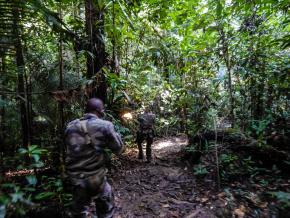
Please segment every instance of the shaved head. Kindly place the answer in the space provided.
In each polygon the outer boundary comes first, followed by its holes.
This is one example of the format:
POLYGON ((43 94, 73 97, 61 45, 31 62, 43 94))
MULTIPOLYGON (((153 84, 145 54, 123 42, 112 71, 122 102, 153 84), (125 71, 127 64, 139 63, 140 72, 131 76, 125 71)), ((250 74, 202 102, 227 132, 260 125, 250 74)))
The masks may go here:
POLYGON ((86 105, 86 107, 85 112, 88 113, 92 113, 99 112, 97 113, 102 114, 104 110, 104 105, 102 100, 97 98, 93 98, 89 99, 86 105))

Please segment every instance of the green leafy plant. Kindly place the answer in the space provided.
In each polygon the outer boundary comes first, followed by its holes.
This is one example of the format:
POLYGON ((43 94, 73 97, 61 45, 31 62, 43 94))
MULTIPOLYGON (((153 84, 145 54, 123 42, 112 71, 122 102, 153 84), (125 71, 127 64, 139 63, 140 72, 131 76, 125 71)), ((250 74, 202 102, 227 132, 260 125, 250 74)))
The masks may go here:
POLYGON ((41 160, 41 155, 43 155, 47 154, 48 151, 45 149, 40 148, 36 145, 29 145, 27 149, 25 148, 20 148, 18 151, 20 155, 27 156, 29 158, 30 162, 30 165, 29 163, 28 168, 39 168, 44 166, 44 164, 41 160))
POLYGON ((194 175, 199 176, 203 176, 207 174, 208 172, 205 166, 201 164, 197 164, 199 165, 194 166, 194 175))
POLYGON ((8 217, 12 214, 17 214, 15 215, 22 216, 26 214, 27 209, 34 205, 34 204, 31 200, 31 194, 26 190, 21 188, 21 186, 14 183, 5 183, 0 186, 1 190, 6 194, 1 194, 0 201, 1 208, 0 211, 0 216, 2 213, 3 217, 9 216, 8 217))
POLYGON ((290 208, 290 193, 281 191, 277 191, 279 192, 269 192, 269 194, 270 194, 276 198, 277 198, 278 202, 280 202, 282 207, 285 208, 290 208))

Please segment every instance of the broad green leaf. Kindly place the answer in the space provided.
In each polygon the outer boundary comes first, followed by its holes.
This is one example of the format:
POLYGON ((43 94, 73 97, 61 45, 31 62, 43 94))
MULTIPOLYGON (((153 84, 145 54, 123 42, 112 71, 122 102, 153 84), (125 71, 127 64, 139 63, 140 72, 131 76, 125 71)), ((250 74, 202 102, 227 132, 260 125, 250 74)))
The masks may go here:
POLYGON ((53 192, 42 192, 38 194, 35 196, 36 201, 37 200, 42 200, 49 199, 53 198, 56 194, 53 192))

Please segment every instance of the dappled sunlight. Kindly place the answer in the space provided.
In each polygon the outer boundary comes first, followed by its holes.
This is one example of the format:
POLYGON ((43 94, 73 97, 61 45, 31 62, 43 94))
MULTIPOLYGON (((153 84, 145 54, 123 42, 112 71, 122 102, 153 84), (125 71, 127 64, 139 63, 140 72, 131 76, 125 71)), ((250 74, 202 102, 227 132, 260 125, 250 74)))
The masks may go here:
POLYGON ((5 177, 10 178, 8 177, 22 176, 31 175, 37 173, 35 172, 40 172, 48 169, 51 167, 43 167, 45 168, 33 169, 24 169, 12 171, 12 170, 5 173, 5 177))
POLYGON ((154 147, 157 151, 158 150, 170 147, 176 144, 171 141, 162 141, 157 143, 156 143, 154 147))
POLYGON ((129 120, 133 119, 133 117, 132 113, 128 112, 126 114, 125 112, 122 116, 123 119, 129 120))
POLYGON ((175 150, 173 151, 180 150, 183 146, 187 145, 188 142, 186 137, 174 137, 164 140, 159 140, 154 143, 153 148, 154 150, 158 151, 162 151, 175 150))
POLYGON ((289 0, 200 0, 107 1, 103 0, 62 1, 56 0, 0 0, 0 217, 38 217, 42 218, 79 216, 94 217, 240 217, 290 217, 290 134, 289 85, 290 27, 289 0))

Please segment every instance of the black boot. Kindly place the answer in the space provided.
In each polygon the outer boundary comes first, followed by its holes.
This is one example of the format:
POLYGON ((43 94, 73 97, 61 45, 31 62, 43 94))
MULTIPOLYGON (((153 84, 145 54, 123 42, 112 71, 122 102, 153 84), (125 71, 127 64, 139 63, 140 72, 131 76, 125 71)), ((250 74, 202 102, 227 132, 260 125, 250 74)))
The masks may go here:
POLYGON ((143 160, 144 157, 142 153, 141 154, 139 153, 138 155, 138 159, 143 160))
POLYGON ((146 163, 150 163, 152 159, 152 156, 151 143, 148 144, 147 142, 146 149, 146 163))
POLYGON ((138 159, 141 159, 141 161, 144 157, 142 148, 142 144, 138 144, 138 148, 139 152, 138 155, 138 159))

